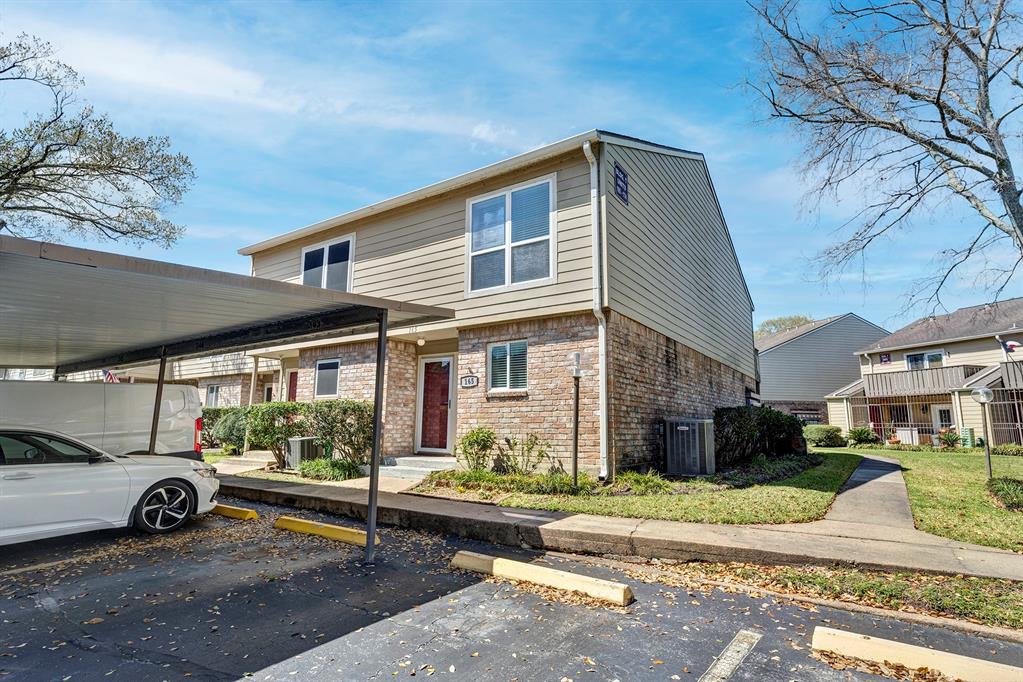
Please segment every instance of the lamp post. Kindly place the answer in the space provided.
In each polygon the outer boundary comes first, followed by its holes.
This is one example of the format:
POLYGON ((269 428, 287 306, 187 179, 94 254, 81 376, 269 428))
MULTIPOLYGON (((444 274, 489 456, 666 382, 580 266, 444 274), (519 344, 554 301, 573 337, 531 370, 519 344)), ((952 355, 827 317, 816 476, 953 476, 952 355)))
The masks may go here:
POLYGON ((581 354, 578 352, 572 352, 568 357, 572 362, 569 368, 569 372, 573 379, 574 385, 573 426, 572 469, 573 487, 578 489, 578 456, 579 434, 579 411, 580 389, 580 379, 582 375, 581 364, 581 354))
POLYGON ((984 433, 984 439, 987 475, 989 481, 992 477, 992 467, 990 447, 990 437, 988 431, 988 406, 993 401, 994 395, 992 389, 985 387, 971 390, 971 398, 981 406, 982 412, 982 425, 984 433))

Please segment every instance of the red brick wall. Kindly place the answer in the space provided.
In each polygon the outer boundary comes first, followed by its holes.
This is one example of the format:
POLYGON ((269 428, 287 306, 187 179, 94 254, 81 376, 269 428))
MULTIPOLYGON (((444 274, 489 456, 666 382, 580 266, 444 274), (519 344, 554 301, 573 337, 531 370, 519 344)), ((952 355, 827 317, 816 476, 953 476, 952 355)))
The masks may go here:
POLYGON ((567 471, 571 464, 573 383, 568 371, 570 353, 579 350, 584 374, 580 386, 580 468, 594 472, 599 469, 598 361, 597 324, 591 313, 523 321, 460 330, 458 369, 459 376, 474 374, 479 377, 479 386, 469 389, 457 388, 458 416, 457 433, 459 437, 476 426, 489 426, 495 430, 499 438, 509 437, 523 439, 532 432, 551 442, 552 454, 562 460, 567 471), (527 339, 527 390, 508 394, 491 393, 487 390, 486 355, 488 343, 527 339))
POLYGON ((663 468, 662 419, 671 416, 711 418, 716 407, 744 405, 746 388, 756 388, 754 379, 613 311, 608 314, 608 335, 609 459, 609 468, 613 471, 649 466, 663 468))

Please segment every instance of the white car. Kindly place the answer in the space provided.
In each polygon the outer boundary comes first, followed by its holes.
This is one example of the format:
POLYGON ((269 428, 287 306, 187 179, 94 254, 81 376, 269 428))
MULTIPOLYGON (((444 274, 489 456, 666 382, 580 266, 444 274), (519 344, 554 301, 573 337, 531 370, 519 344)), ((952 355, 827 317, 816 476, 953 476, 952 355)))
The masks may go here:
POLYGON ((111 455, 65 434, 37 428, 0 425, 0 545, 94 530, 131 526, 148 533, 165 533, 180 528, 192 514, 209 512, 214 506, 219 485, 214 468, 204 462, 162 455, 111 455))

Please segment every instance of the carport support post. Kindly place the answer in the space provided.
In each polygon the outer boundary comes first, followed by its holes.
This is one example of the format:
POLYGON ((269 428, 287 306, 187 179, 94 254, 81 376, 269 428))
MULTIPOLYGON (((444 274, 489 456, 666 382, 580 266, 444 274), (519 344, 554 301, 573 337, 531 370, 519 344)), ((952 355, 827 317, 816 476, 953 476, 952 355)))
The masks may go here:
POLYGON ((161 353, 157 382, 154 407, 152 419, 148 453, 151 455, 155 454, 156 440, 158 430, 164 384, 167 359, 165 349, 161 353))
POLYGON ((374 421, 373 441, 371 455, 367 521, 367 537, 365 551, 365 565, 374 564, 377 515, 377 505, 382 439, 382 415, 384 395, 384 384, 387 355, 387 337, 388 311, 384 309, 379 312, 373 421, 374 421))

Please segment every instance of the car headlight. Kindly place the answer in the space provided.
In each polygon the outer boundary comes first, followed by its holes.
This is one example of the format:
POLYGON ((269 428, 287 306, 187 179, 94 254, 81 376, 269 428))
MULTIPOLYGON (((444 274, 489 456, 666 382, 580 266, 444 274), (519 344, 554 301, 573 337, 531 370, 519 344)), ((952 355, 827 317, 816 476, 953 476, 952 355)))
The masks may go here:
POLYGON ((209 478, 214 478, 216 473, 216 469, 212 467, 204 467, 200 468, 195 468, 194 470, 196 474, 202 477, 209 478))

